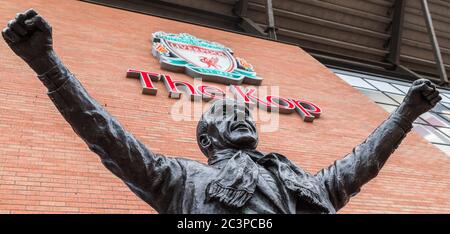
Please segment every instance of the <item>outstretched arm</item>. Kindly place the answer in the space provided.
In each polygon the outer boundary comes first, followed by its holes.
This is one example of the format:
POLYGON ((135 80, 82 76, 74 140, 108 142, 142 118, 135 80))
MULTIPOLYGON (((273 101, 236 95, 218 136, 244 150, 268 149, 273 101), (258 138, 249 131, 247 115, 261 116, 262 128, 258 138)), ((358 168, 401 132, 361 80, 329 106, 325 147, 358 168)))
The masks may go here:
POLYGON ((342 159, 336 161, 329 167, 318 172, 316 176, 323 184, 328 192, 329 197, 336 210, 341 209, 349 200, 353 196, 357 194, 362 186, 376 176, 389 157, 399 145, 409 131, 411 130, 413 121, 421 115, 435 106, 441 99, 438 92, 430 81, 425 79, 419 79, 414 82, 403 102, 396 111, 391 114, 380 126, 373 131, 363 143, 355 147, 352 152, 342 159))
POLYGON ((49 24, 32 9, 24 13, 17 14, 16 18, 8 23, 8 26, 2 32, 4 39, 14 52, 19 56, 37 73, 39 78, 49 90, 49 96, 62 115, 75 131, 86 143, 92 151, 99 155, 103 164, 112 172, 121 179, 140 197, 160 212, 165 212, 172 202, 172 198, 177 196, 177 188, 181 188, 184 176, 182 167, 177 160, 153 153, 122 127, 118 121, 114 118, 90 96, 75 77, 62 63, 54 51, 52 44, 52 30, 49 24))

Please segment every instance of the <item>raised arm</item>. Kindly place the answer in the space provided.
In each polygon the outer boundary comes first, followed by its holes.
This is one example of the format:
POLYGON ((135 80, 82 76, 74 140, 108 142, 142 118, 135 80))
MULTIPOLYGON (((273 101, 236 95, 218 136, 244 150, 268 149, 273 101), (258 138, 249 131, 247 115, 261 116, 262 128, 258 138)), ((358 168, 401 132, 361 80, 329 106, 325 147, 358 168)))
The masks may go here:
POLYGON ((49 90, 49 96, 57 108, 76 133, 83 139, 92 151, 99 155, 103 164, 112 172, 121 179, 140 197, 160 212, 166 212, 182 186, 184 174, 183 169, 178 160, 153 153, 122 127, 118 121, 114 118, 90 96, 75 77, 62 63, 54 51, 52 44, 52 30, 49 24, 33 10, 28 10, 27 12, 18 14, 15 19, 9 22, 7 27, 2 31, 3 37, 12 50, 19 56, 37 73, 38 77, 49 90))
POLYGON ((399 145, 409 131, 411 130, 413 121, 421 115, 434 107, 441 99, 438 92, 430 81, 425 79, 421 79, 415 81, 409 91, 400 107, 394 112, 378 127, 372 132, 364 142, 354 148, 352 152, 342 159, 336 161, 329 167, 318 172, 316 176, 323 184, 328 192, 329 197, 336 210, 341 209, 349 200, 353 196, 357 194, 362 186, 376 176, 389 157, 399 145))

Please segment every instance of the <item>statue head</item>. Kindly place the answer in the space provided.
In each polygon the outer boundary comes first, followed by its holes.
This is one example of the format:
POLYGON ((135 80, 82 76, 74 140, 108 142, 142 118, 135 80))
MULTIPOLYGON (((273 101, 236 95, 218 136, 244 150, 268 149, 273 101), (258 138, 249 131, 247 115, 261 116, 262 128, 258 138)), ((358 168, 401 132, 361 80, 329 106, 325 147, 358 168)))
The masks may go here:
POLYGON ((246 149, 251 150, 256 149, 258 142, 258 136, 255 123, 252 117, 249 109, 244 103, 229 99, 225 99, 215 101, 206 112, 204 112, 197 125, 197 142, 201 150, 209 159, 216 151, 226 149, 246 149))

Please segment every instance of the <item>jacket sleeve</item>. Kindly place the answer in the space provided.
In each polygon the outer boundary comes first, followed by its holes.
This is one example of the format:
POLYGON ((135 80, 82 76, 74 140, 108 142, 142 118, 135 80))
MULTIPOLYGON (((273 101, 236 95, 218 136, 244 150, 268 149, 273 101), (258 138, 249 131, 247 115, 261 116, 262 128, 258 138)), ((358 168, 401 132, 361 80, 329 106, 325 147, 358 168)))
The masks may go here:
POLYGON ((183 184, 185 175, 183 167, 177 159, 169 158, 159 154, 155 154, 149 150, 131 134, 124 129, 117 120, 113 117, 89 95, 80 83, 63 65, 59 64, 49 71, 37 77, 50 89, 48 95, 64 118, 78 135, 85 141, 91 151, 99 155, 106 168, 125 182, 130 189, 159 212, 165 213, 169 206, 174 206, 183 184), (52 85, 60 83, 59 87, 52 85))
POLYGON ((412 123, 395 112, 371 133, 365 141, 354 148, 351 153, 341 159, 336 161, 327 168, 323 169, 316 174, 316 176, 325 188, 332 204, 337 211, 346 205, 351 197, 357 194, 362 186, 376 176, 389 157, 399 145, 406 135, 412 129, 412 123))

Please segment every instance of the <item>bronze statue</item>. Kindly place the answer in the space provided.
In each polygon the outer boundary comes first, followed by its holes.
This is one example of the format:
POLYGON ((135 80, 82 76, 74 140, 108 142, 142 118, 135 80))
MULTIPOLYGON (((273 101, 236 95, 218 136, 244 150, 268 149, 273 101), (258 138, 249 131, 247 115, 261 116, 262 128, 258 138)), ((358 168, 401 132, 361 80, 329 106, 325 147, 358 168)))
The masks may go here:
POLYGON ((197 139, 200 149, 208 158, 208 165, 188 159, 167 157, 152 152, 121 126, 119 122, 90 96, 75 77, 63 64, 53 50, 52 41, 52 30, 49 24, 32 9, 17 15, 2 32, 3 37, 12 50, 19 56, 37 73, 39 78, 48 89, 48 95, 60 112, 78 135, 84 140, 92 151, 99 155, 104 165, 124 182, 134 193, 161 213, 334 213, 346 205, 350 198, 359 192, 360 187, 376 176, 386 161, 412 127, 412 123, 418 116, 434 107, 441 99, 435 87, 429 80, 421 79, 414 82, 400 107, 394 112, 362 143, 354 148, 351 153, 314 175, 307 173, 284 156, 276 153, 264 154, 256 150, 258 139, 255 124, 246 106, 231 100, 216 101, 199 121, 197 129, 197 139), (237 120, 237 116, 244 117, 237 120))

